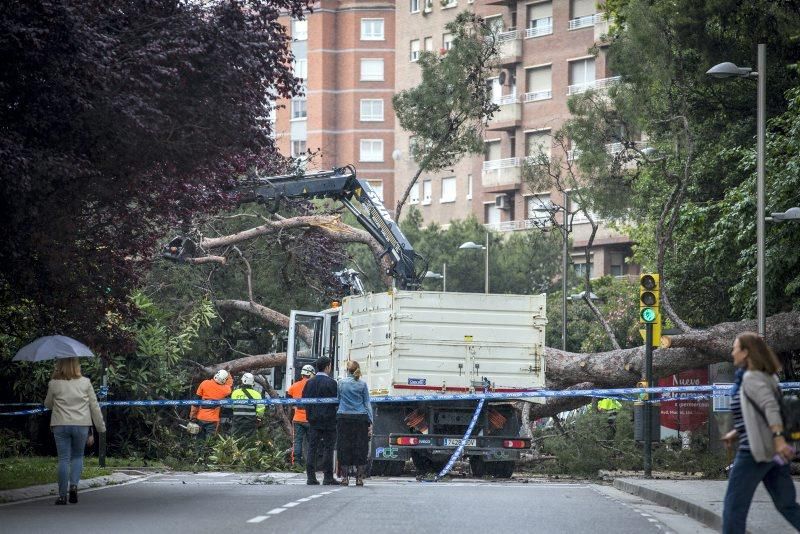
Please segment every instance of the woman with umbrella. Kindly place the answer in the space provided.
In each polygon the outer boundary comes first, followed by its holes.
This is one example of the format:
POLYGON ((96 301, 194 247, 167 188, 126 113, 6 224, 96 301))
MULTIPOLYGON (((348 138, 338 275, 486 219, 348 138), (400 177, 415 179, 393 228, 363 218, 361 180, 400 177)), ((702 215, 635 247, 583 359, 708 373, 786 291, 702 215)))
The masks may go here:
POLYGON ((98 402, 90 380, 82 375, 78 357, 94 357, 93 353, 83 344, 65 336, 49 336, 37 340, 20 350, 13 360, 39 361, 56 358, 55 366, 44 403, 52 412, 50 425, 54 435, 58 454, 58 480, 59 496, 55 504, 64 505, 78 502, 77 491, 83 464, 84 450, 92 423, 101 434, 106 430, 98 402))

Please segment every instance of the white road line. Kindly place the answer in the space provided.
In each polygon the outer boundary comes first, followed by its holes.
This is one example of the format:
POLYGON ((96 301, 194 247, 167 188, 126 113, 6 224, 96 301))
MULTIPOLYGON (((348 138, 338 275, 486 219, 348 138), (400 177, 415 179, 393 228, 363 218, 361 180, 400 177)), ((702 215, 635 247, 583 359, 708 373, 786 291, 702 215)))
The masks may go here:
POLYGON ((287 510, 284 508, 277 508, 270 510, 267 514, 273 515, 277 515, 287 510))
POLYGON ((253 518, 248 520, 247 522, 250 523, 259 523, 269 518, 269 516, 257 516, 253 518))
POLYGON ((281 506, 284 508, 291 508, 299 505, 301 503, 297 502, 291 502, 283 505, 281 506))
POLYGON ((320 494, 313 494, 315 495, 311 495, 307 498, 312 499, 322 497, 322 495, 320 494))
POLYGON ((311 500, 310 498, 301 498, 296 500, 298 501, 296 502, 307 502, 311 500))

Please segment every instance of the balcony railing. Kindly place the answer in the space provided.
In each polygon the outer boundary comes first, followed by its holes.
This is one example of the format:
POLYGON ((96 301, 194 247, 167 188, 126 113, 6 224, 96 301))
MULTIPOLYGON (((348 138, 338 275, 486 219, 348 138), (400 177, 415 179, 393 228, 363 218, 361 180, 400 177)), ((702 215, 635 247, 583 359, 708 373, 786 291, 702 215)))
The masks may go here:
POLYGON ((502 43, 521 38, 521 30, 512 29, 504 32, 500 32, 496 34, 496 39, 498 43, 502 43))
POLYGON ((502 60, 509 60, 516 61, 516 58, 522 55, 522 31, 514 29, 494 35, 498 46, 498 57, 502 60))
POLYGON ((492 160, 488 160, 483 162, 483 171, 502 169, 508 168, 519 167, 520 163, 520 159, 515 157, 513 158, 508 158, 492 160))
POLYGON ((507 95, 506 95, 493 99, 493 103, 498 104, 496 105, 502 106, 516 103, 519 101, 518 97, 516 93, 512 93, 507 95))
POLYGON ((531 38, 540 37, 545 35, 549 35, 553 33, 553 29, 552 22, 546 24, 538 25, 535 27, 527 28, 525 31, 525 38, 531 38))
POLYGON ((566 94, 570 95, 579 94, 591 90, 603 89, 620 81, 621 77, 617 75, 616 77, 604 78, 578 84, 570 85, 566 94))
POLYGON ((523 102, 531 102, 548 99, 552 98, 552 90, 543 90, 534 92, 524 93, 523 98, 523 102))
MULTIPOLYGON (((608 153, 612 155, 615 155, 625 150, 625 145, 619 141, 615 143, 610 143, 605 145, 608 153)), ((642 149, 649 145, 647 143, 642 141, 638 141, 634 143, 636 148, 642 149)))
POLYGON ((597 23, 603 21, 603 14, 598 13, 596 14, 588 15, 576 18, 569 20, 569 30, 579 29, 581 28, 593 26, 597 23))
POLYGON ((540 227, 547 224, 547 222, 542 220, 541 224, 536 224, 535 219, 524 219, 520 220, 506 221, 494 223, 485 223, 484 227, 489 230, 501 232, 505 232, 527 230, 540 227))

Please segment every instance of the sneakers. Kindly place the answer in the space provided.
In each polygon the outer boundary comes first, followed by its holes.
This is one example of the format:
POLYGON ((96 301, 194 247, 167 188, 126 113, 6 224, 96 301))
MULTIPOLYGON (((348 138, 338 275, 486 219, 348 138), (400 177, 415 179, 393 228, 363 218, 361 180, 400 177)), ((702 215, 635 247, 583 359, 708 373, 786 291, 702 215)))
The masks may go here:
POLYGON ((73 503, 74 504, 78 502, 78 487, 73 485, 74 486, 70 486, 69 491, 69 503, 73 503))
POLYGON ((63 496, 61 496, 55 501, 55 505, 66 505, 67 503, 67 497, 63 496))

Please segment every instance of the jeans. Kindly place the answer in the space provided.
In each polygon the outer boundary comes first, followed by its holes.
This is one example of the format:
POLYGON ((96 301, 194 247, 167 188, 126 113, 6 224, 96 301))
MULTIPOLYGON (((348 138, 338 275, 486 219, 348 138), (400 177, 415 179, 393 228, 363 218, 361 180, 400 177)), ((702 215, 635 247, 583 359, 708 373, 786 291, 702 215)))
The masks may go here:
POLYGON ((745 533, 747 516, 752 499, 759 483, 763 482, 777 509, 796 529, 800 530, 800 506, 796 501, 796 496, 794 484, 791 478, 789 465, 781 466, 773 462, 756 462, 749 451, 739 450, 736 456, 729 477, 729 481, 724 501, 723 520, 723 534, 745 533))
POLYGON ((83 464, 84 450, 87 440, 90 427, 74 425, 58 425, 52 427, 58 455, 58 482, 59 496, 67 497, 69 486, 77 486, 80 480, 83 464))
MULTIPOLYGON (((294 434, 293 449, 293 463, 298 464, 304 464, 303 449, 304 441, 307 441, 309 430, 309 423, 294 422, 293 425, 294 434)), ((306 455, 308 455, 308 443, 306 443, 306 455)))
POLYGON ((309 432, 309 448, 306 469, 307 476, 309 480, 315 480, 316 462, 318 456, 318 452, 321 448, 323 454, 321 469, 324 473, 324 477, 323 481, 329 481, 333 480, 333 455, 336 439, 336 432, 335 428, 316 428, 310 425, 309 432))

